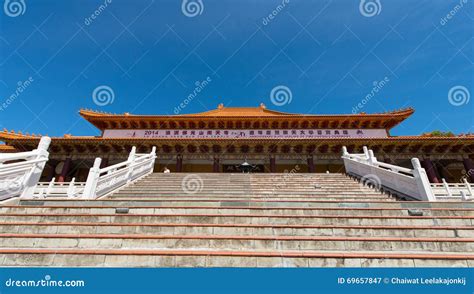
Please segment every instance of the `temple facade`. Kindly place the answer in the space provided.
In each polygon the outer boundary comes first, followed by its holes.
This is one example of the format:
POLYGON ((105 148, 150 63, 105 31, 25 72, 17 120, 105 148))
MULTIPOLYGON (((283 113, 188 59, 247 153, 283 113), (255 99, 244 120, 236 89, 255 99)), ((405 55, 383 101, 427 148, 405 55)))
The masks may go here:
MULTIPOLYGON (((410 158, 418 157, 427 171, 430 181, 439 182, 443 177, 449 182, 459 182, 464 176, 474 183, 474 135, 448 136, 444 135, 392 136, 389 131, 414 113, 412 108, 383 113, 367 114, 313 115, 286 113, 270 110, 262 104, 258 107, 226 107, 220 103, 217 109, 201 113, 177 115, 151 115, 113 114, 81 109, 78 114, 101 131, 101 136, 74 136, 67 134, 62 137, 53 137, 50 149, 50 159, 41 180, 47 181, 54 177, 59 181, 67 181, 74 177, 79 181, 85 180, 95 157, 101 157, 104 166, 125 160, 133 145, 141 153, 149 152, 154 145, 157 149, 155 172, 160 172, 166 167, 173 172, 237 172, 236 166, 245 160, 254 165, 254 172, 272 173, 291 172, 309 173, 330 172, 345 172, 341 158, 341 147, 345 145, 350 153, 362 152, 362 147, 367 146, 375 152, 380 161, 410 167, 410 158)), ((6 144, 0 146, 0 152, 14 152, 27 151, 36 148, 41 136, 5 130, 0 133, 0 140, 6 144)))

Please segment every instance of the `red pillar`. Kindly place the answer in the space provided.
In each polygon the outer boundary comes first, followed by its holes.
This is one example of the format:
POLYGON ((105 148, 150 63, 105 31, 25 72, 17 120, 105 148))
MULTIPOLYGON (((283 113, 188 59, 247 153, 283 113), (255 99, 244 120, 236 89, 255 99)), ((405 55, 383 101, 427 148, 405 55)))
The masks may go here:
POLYGON ((47 169, 45 167, 45 170, 48 170, 48 175, 47 173, 46 181, 50 182, 55 176, 55 165, 54 163, 50 164, 46 163, 46 167, 50 167, 47 169))
POLYGON ((64 182, 69 171, 72 161, 72 160, 69 156, 64 162, 63 168, 62 168, 60 176, 58 178, 57 182, 64 182))
POLYGON ((313 156, 309 156, 307 159, 308 168, 308 172, 310 173, 314 173, 315 171, 314 161, 313 156))
POLYGON ((466 158, 464 159, 463 160, 463 164, 465 168, 466 172, 466 175, 468 179, 469 179, 471 183, 474 183, 474 164, 471 159, 467 158, 466 158))
POLYGON ((446 172, 445 167, 439 162, 438 161, 437 170, 437 174, 439 175, 440 179, 446 179, 449 183, 448 174, 446 172))
POLYGON ((423 161, 423 167, 425 168, 428 178, 431 183, 440 183, 440 181, 436 173, 435 167, 434 166, 431 160, 427 158, 426 157, 423 161))
POLYGON ((176 172, 182 172, 182 161, 183 163, 182 155, 177 155, 176 160, 177 158, 176 165, 176 172))
POLYGON ((271 173, 275 173, 276 171, 276 158, 273 156, 271 156, 270 159, 270 171, 271 173))
POLYGON ((219 163, 219 159, 218 157, 214 157, 213 162, 213 172, 217 173, 220 172, 219 163))

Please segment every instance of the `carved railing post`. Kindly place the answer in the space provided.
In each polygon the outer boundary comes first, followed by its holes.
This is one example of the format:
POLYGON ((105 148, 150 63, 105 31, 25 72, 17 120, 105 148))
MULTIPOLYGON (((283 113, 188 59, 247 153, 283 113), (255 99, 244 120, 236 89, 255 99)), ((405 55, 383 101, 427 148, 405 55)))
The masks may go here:
POLYGON ((156 146, 153 146, 152 149, 151 154, 150 152, 151 157, 150 168, 150 173, 153 173, 156 157, 156 146))
POLYGON ((99 179, 100 173, 101 158, 96 158, 93 166, 89 171, 89 172, 84 189, 83 196, 84 199, 95 199, 96 195, 96 191, 97 185, 99 179))
POLYGON ((448 196, 449 197, 453 196, 452 195, 451 191, 448 184, 444 178, 442 178, 442 182, 443 186, 445 189, 448 196))
POLYGON ((366 160, 370 159, 369 158, 369 153, 368 148, 367 146, 363 146, 363 152, 366 160))
POLYGON ((137 147, 133 146, 128 158, 127 163, 128 161, 127 167, 128 165, 127 182, 128 183, 132 181, 133 173, 133 169, 134 171, 133 165, 135 161, 136 155, 136 148, 137 147))
POLYGON ((420 162, 418 158, 412 158, 411 163, 412 161, 413 169, 413 174, 417 184, 419 193, 422 200, 429 201, 436 201, 436 199, 431 188, 431 186, 424 168, 422 168, 420 162))
POLYGON ((348 147, 344 146, 342 148, 342 155, 344 156, 348 156, 349 154, 347 150, 347 148, 348 147))
POLYGON ((70 198, 74 197, 75 189, 75 178, 72 178, 71 182, 69 184, 67 191, 67 196, 70 198))
POLYGON ((375 165, 377 162, 377 160, 374 154, 373 150, 368 150, 368 160, 370 164, 375 165))
POLYGON ((464 178, 463 181, 470 195, 470 197, 474 197, 473 191, 471 187, 471 184, 466 180, 468 179, 464 178))

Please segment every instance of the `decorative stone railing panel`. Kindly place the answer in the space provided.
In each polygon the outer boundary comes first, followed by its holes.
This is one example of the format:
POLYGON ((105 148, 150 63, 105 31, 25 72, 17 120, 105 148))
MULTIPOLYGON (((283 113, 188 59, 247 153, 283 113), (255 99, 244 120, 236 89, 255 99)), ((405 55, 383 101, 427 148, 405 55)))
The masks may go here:
POLYGON ((436 184, 431 184, 431 188, 435 196, 439 200, 455 200, 474 201, 474 184, 470 183, 464 178, 462 183, 447 183, 445 179, 442 179, 442 183, 436 184))
POLYGON ((48 150, 51 140, 49 137, 42 137, 39 143, 38 148, 32 151, 9 154, 0 154, 0 200, 3 200, 15 197, 26 197, 33 194, 49 156, 48 150))
POLYGON ((428 201, 456 200, 469 201, 474 201, 474 184, 469 184, 465 178, 462 183, 447 183, 443 178, 443 183, 439 184, 430 184, 426 172, 421 166, 419 161, 416 157, 411 160, 414 169, 405 168, 385 163, 378 162, 372 150, 368 150, 366 146, 363 154, 349 154, 346 147, 343 147, 343 154, 342 156, 347 174, 357 177, 364 183, 368 182, 379 189, 385 189, 406 197, 417 200, 428 201))
POLYGON ((156 149, 154 146, 150 154, 136 154, 136 147, 133 147, 126 161, 104 168, 100 168, 101 162, 101 158, 96 158, 93 166, 90 170, 86 182, 76 182, 73 178, 71 182, 61 183, 57 183, 54 178, 51 182, 43 182, 36 185, 34 192, 24 197, 26 199, 33 199, 53 197, 60 198, 95 199, 106 196, 147 175, 153 172, 156 155, 156 149))
POLYGON ((371 182, 372 185, 381 189, 385 189, 416 200, 431 201, 436 200, 430 188, 426 172, 421 166, 418 159, 412 159, 413 169, 409 169, 385 163, 378 162, 372 151, 364 147, 364 154, 349 154, 346 147, 343 147, 343 154, 342 156, 347 174, 360 178, 364 182, 371 182))
POLYGON ((95 199, 106 196, 153 172, 155 159, 156 159, 156 147, 153 147, 151 152, 148 154, 136 154, 136 147, 133 147, 129 155, 128 160, 105 168, 100 169, 101 160, 100 158, 96 158, 94 165, 90 170, 84 190, 82 198, 87 199, 95 199))
POLYGON ((86 182, 76 182, 74 177, 70 182, 56 182, 54 177, 50 182, 39 182, 37 185, 32 198, 41 198, 56 197, 79 198, 82 196, 86 182))

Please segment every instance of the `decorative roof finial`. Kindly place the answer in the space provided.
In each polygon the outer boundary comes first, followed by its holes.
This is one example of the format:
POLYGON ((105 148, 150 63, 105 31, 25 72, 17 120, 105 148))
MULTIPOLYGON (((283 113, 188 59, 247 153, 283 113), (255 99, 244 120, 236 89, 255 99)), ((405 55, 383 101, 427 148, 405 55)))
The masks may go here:
POLYGON ((260 103, 260 106, 258 106, 262 109, 266 109, 266 107, 264 103, 260 103))
POLYGON ((219 110, 224 108, 224 104, 222 103, 221 102, 218 106, 218 108, 219 110))

